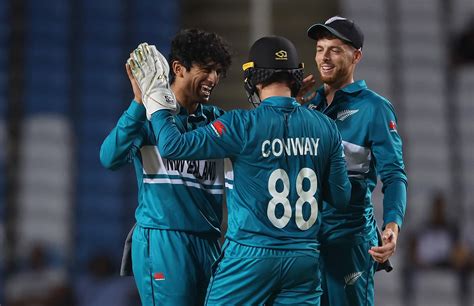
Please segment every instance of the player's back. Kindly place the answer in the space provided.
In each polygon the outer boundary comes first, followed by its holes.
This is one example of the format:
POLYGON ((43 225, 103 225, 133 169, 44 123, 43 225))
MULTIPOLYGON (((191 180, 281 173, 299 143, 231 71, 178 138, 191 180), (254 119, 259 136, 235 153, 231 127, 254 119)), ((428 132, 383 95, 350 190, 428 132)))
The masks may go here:
POLYGON ((335 124, 325 116, 299 106, 293 98, 273 97, 264 100, 259 107, 251 111, 235 112, 233 120, 240 123, 245 132, 241 135, 243 139, 242 152, 232 158, 234 174, 234 180, 228 195, 229 216, 227 238, 246 245, 291 249, 316 249, 318 245, 316 238, 320 225, 319 210, 324 198, 336 206, 342 207, 348 202, 350 189, 341 147, 341 140, 335 124), (333 179, 333 184, 329 184, 329 179, 333 179))

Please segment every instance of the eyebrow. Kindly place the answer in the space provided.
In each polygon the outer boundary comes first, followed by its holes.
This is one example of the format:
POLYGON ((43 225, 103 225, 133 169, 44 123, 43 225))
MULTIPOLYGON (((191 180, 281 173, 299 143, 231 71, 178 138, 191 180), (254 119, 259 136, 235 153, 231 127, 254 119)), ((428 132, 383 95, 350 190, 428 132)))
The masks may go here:
MULTIPOLYGON (((337 49, 341 49, 342 51, 343 47, 344 46, 330 46, 326 48, 334 49, 337 48, 337 49)), ((324 46, 318 45, 316 45, 316 48, 324 48, 324 46)))

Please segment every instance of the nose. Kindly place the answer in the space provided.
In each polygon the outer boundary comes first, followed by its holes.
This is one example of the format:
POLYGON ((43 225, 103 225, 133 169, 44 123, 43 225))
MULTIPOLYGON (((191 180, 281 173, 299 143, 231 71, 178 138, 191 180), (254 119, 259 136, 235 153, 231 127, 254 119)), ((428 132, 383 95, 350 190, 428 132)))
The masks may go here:
POLYGON ((328 61, 330 59, 329 54, 330 50, 328 49, 326 51, 325 49, 322 53, 324 62, 325 61, 328 61))
POLYGON ((316 62, 320 62, 321 61, 326 62, 330 60, 329 50, 322 49, 324 50, 318 50, 315 55, 315 60, 316 62))
POLYGON ((212 70, 208 73, 207 79, 215 84, 218 83, 219 79, 219 73, 218 75, 217 70, 214 69, 212 70))

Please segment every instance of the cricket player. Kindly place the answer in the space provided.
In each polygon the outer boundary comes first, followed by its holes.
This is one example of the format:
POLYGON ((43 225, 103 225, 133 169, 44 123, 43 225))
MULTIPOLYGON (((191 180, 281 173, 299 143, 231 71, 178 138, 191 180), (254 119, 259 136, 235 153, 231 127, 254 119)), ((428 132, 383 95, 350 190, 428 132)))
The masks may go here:
POLYGON ((303 66, 299 61, 294 45, 283 36, 262 37, 254 43, 249 52, 249 62, 243 65, 246 89, 250 100, 259 106, 250 111, 238 110, 226 113, 209 125, 183 134, 169 110, 174 110, 175 106, 164 77, 168 65, 156 49, 149 48, 145 59, 134 59, 134 76, 146 85, 149 78, 157 80, 148 91, 155 92, 145 104, 157 140, 158 148, 164 157, 182 159, 229 158, 233 168, 233 180, 227 180, 229 191, 227 195, 228 214, 228 229, 222 255, 214 265, 213 274, 206 299, 206 305, 307 304, 318 305, 321 294, 319 272, 319 244, 316 238, 320 225, 319 209, 324 200, 338 209, 344 209, 349 199, 350 185, 347 177, 340 136, 333 121, 323 115, 300 106, 294 98, 302 83, 303 66))
MULTIPOLYGON (((129 107, 120 118, 116 126, 103 142, 100 153, 101 162, 107 168, 114 170, 132 162, 135 167, 138 186, 138 206, 135 213, 136 225, 132 231, 132 244, 131 249, 133 273, 143 305, 203 305, 207 287, 211 274, 211 266, 220 253, 219 239, 221 234, 220 229, 224 188, 224 165, 222 159, 178 160, 171 160, 163 156, 157 146, 157 139, 146 116, 143 87, 135 81, 127 62, 126 68, 134 94, 134 98, 129 107)), ((231 64, 230 50, 228 44, 218 35, 194 29, 189 29, 179 32, 172 41, 169 62, 171 66, 171 84, 170 91, 180 107, 178 112, 172 117, 179 131, 186 132, 207 124, 222 115, 222 110, 207 103, 214 88, 231 64)), ((137 50, 132 56, 140 56, 137 50)), ((169 69, 163 77, 168 78, 169 69)))
MULTIPOLYGON (((327 115, 335 121, 342 137, 352 191, 349 208, 344 211, 334 209, 331 205, 323 202, 322 217, 322 224, 319 237, 321 244, 321 269, 323 293, 321 304, 343 306, 374 305, 374 275, 378 264, 385 263, 395 251, 399 231, 405 215, 407 182, 402 155, 402 142, 397 129, 397 120, 393 107, 388 100, 368 88, 364 80, 354 81, 354 73, 356 66, 361 60, 364 37, 362 31, 353 21, 337 16, 329 19, 323 24, 314 24, 307 31, 309 37, 316 41, 315 61, 323 86, 317 90, 307 107, 327 115), (371 195, 376 185, 378 176, 382 180, 384 194, 383 205, 382 245, 378 245, 376 222, 374 216, 371 195)), ((310 77, 305 79, 305 89, 309 88, 308 84, 314 84, 314 80, 310 77)), ((304 93, 300 92, 297 97, 305 97, 304 93)))

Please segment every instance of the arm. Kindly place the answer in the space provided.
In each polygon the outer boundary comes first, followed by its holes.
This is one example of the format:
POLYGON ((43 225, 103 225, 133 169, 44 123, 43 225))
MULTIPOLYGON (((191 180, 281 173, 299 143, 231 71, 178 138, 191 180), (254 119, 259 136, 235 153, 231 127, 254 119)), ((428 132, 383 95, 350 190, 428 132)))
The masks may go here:
POLYGON ((380 247, 374 247, 369 252, 377 262, 384 262, 395 252, 399 231, 401 227, 405 213, 406 205, 407 178, 404 169, 404 165, 402 155, 402 142, 397 130, 397 121, 393 109, 389 103, 383 103, 374 114, 374 120, 371 127, 370 134, 372 145, 372 151, 375 158, 377 171, 383 184, 382 191, 384 193, 383 206, 383 218, 384 222, 382 236, 383 245, 380 247))
POLYGON ((153 114, 151 120, 154 133, 157 139, 157 144, 160 152, 163 157, 173 159, 216 159, 233 156, 241 151, 240 145, 242 142, 235 128, 232 128, 232 113, 227 113, 208 125, 186 133, 182 134, 176 125, 170 111, 166 110, 160 110, 153 114))
POLYGON ((344 157, 342 141, 341 136, 334 122, 331 122, 334 133, 329 166, 328 187, 328 197, 327 201, 335 207, 341 209, 347 207, 350 199, 351 189, 351 185, 347 175, 346 163, 344 157))
POLYGON ((127 163, 129 163, 138 150, 144 136, 143 130, 146 120, 145 109, 142 104, 141 93, 134 79, 131 74, 130 69, 127 64, 126 68, 132 87, 134 94, 134 99, 129 107, 120 118, 117 124, 105 139, 101 146, 100 153, 100 160, 103 166, 109 169, 115 170, 127 163))

